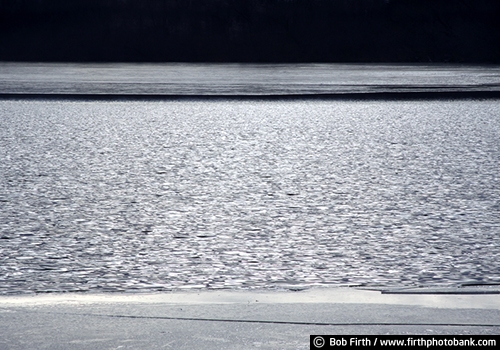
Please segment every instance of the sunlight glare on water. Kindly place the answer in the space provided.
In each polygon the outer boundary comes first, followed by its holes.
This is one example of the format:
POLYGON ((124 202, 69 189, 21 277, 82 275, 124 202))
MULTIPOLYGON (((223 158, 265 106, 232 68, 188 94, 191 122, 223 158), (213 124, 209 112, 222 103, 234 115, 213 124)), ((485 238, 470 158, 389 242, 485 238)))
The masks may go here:
POLYGON ((183 288, 304 288, 320 285, 362 284, 369 286, 449 285, 466 282, 500 282, 500 188, 500 136, 499 101, 333 101, 329 100, 259 101, 218 100, 206 101, 82 101, 2 100, 0 108, 0 294, 28 292, 169 290, 183 288))

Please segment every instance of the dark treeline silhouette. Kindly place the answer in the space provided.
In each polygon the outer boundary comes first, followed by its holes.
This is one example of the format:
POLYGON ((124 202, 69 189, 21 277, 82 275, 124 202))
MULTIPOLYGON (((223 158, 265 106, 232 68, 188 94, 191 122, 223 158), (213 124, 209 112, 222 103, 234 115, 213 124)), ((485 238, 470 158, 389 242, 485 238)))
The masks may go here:
POLYGON ((494 0, 75 0, 0 0, 0 60, 57 61, 165 61, 204 62, 466 62, 500 63, 500 0, 494 0))

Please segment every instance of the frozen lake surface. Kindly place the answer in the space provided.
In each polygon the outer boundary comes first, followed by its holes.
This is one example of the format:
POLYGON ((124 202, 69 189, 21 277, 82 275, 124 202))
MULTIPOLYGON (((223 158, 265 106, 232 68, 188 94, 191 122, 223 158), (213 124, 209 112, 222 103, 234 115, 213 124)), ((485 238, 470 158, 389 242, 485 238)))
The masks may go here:
POLYGON ((455 285, 462 283, 500 283, 500 100, 379 101, 275 100, 106 101, 2 99, 0 105, 0 294, 59 291, 148 291, 187 288, 306 288, 311 286, 356 284, 379 286, 455 285))

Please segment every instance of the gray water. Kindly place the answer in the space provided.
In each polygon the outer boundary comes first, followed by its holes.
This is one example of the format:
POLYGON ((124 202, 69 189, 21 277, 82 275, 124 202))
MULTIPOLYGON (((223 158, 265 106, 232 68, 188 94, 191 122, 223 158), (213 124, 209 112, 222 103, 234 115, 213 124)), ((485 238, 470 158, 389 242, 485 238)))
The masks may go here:
POLYGON ((456 285, 463 283, 500 283, 500 100, 411 101, 257 100, 122 101, 34 100, 3 99, 0 104, 0 294, 61 291, 147 291, 189 288, 300 288, 346 285, 388 286, 456 285))
POLYGON ((67 94, 178 95, 292 95, 406 92, 500 91, 500 66, 467 65, 363 64, 191 64, 179 63, 157 64, 127 64, 23 63, 0 62, 0 93, 39 94, 67 94))

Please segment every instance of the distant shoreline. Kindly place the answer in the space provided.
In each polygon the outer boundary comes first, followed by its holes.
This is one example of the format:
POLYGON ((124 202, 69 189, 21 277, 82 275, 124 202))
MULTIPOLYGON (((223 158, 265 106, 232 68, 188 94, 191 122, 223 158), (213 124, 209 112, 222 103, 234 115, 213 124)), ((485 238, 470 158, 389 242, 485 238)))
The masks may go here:
POLYGON ((30 100, 254 100, 252 101, 261 100, 440 100, 489 99, 500 99, 500 91, 428 91, 396 92, 392 92, 371 92, 349 93, 329 93, 307 94, 195 94, 127 94, 119 93, 115 94, 75 93, 0 93, 0 100, 13 100, 17 99, 30 100))

